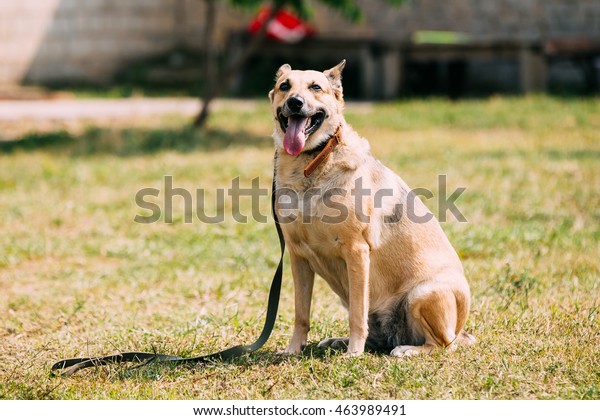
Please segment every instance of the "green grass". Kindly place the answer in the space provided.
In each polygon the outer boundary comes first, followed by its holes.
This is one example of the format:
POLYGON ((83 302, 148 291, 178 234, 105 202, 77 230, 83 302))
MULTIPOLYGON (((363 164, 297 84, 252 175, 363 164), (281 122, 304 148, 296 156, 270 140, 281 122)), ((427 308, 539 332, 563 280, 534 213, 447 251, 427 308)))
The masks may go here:
MULTIPOLYGON (((71 125, 0 127, 17 134, 21 142, 0 144, 0 397, 11 399, 168 399, 266 398, 271 399, 449 399, 600 399, 600 101, 536 97, 496 99, 456 102, 440 100, 408 101, 363 108, 349 106, 347 120, 372 143, 373 153, 414 187, 426 187, 437 193, 437 174, 447 174, 449 193, 460 186, 467 189, 456 203, 469 223, 458 223, 451 217, 442 225, 463 261, 472 290, 472 311, 466 328, 479 339, 473 347, 400 360, 374 353, 351 360, 336 352, 318 350, 314 344, 326 336, 347 336, 346 314, 323 280, 316 283, 309 347, 301 357, 281 358, 275 354, 287 344, 293 320, 291 274, 286 264, 279 316, 272 338, 261 351, 230 363, 215 363, 196 370, 153 366, 132 370, 121 367, 104 367, 81 372, 70 378, 50 377, 49 367, 60 358, 135 350, 191 355, 208 353, 235 344, 252 342, 261 330, 269 284, 277 262, 277 239, 272 223, 234 223, 228 204, 224 224, 184 223, 185 215, 176 201, 174 223, 136 224, 135 194, 141 187, 161 187, 164 175, 172 175, 175 186, 210 191, 207 214, 214 211, 214 189, 228 186, 237 175, 245 187, 257 176, 263 187, 270 188, 272 169, 271 117, 264 101, 253 112, 220 111, 214 115, 206 132, 194 132, 179 117, 117 123, 107 126, 71 125)), ((262 214, 269 214, 268 199, 261 201, 262 214)), ((250 201, 242 201, 242 213, 249 213, 250 201)), ((435 199, 426 203, 435 211, 435 199)))

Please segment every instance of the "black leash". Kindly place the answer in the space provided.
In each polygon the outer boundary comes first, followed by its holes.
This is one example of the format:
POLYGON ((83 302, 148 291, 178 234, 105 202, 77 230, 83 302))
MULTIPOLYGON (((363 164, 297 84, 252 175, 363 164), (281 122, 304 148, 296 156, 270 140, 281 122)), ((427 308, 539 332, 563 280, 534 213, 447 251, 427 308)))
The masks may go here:
POLYGON ((283 236, 275 210, 275 175, 274 173, 271 202, 272 210, 281 250, 281 255, 279 263, 273 278, 269 294, 266 318, 262 332, 256 341, 249 345, 238 345, 213 354, 186 358, 171 355, 143 352, 128 352, 100 357, 75 358, 62 360, 54 364, 51 368, 52 372, 63 370, 59 375, 63 376, 69 376, 81 369, 103 365, 133 362, 146 364, 153 362, 164 362, 175 365, 188 365, 205 363, 209 361, 227 361, 248 353, 255 351, 263 346, 268 340, 275 324, 277 313, 282 281, 283 263, 285 244, 283 236))

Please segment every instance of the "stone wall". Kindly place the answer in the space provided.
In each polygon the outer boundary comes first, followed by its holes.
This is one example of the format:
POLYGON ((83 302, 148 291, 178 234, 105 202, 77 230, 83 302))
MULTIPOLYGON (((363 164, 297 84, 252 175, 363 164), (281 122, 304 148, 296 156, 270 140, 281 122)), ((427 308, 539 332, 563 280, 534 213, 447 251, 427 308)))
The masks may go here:
POLYGON ((479 39, 537 39, 551 37, 574 36, 588 36, 600 38, 600 1, 596 0, 451 0, 447 1, 431 0, 409 0, 407 5, 398 9, 384 7, 385 0, 359 0, 367 14, 367 21, 377 35, 389 39, 397 39, 407 36, 415 30, 444 30, 465 32, 479 39))
MULTIPOLYGON (((13 0, 0 2, 0 84, 28 82, 43 83, 58 81, 77 81, 106 82, 126 64, 147 57, 167 52, 180 45, 194 49, 200 48, 202 37, 203 0, 13 0)), ((558 36, 586 36, 600 39, 600 0, 410 0, 401 8, 394 8, 386 4, 385 0, 358 0, 364 11, 365 19, 359 24, 349 24, 336 12, 317 5, 312 21, 322 35, 352 38, 370 36, 393 40, 407 39, 414 30, 448 30, 466 32, 479 39, 534 39, 558 36)), ((225 0, 219 0, 218 44, 221 49, 230 30, 244 28, 252 13, 229 9, 225 0)))

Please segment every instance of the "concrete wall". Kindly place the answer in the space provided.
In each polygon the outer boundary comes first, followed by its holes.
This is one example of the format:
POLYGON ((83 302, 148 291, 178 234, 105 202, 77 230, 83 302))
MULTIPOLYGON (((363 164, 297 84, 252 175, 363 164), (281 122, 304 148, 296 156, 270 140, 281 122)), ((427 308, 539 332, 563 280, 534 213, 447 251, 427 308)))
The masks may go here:
MULTIPOLYGON (((187 45, 197 49, 202 39, 202 19, 205 4, 199 0, 0 0, 0 83, 72 81, 84 81, 101 82, 109 80, 114 73, 124 65, 142 58, 166 52, 177 46, 187 45)), ((238 12, 226 10, 224 2, 219 1, 219 13, 218 38, 221 45, 229 29, 244 20, 238 12)))
MULTIPOLYGON (((128 63, 146 57, 166 52, 177 46, 199 48, 202 38, 203 0, 0 0, 0 84, 28 82, 41 83, 66 80, 101 82, 110 80, 114 73, 128 63)), ((478 38, 535 39, 542 37, 583 35, 600 38, 600 0, 408 0, 407 4, 399 8, 392 8, 383 0, 358 0, 365 13, 365 20, 359 24, 349 24, 336 12, 317 6, 313 22, 322 35, 352 37, 374 36, 392 40, 406 39, 414 30, 450 30, 466 32, 478 38)), ((222 47, 229 31, 243 28, 251 17, 249 12, 236 11, 226 7, 226 0, 219 0, 218 44, 222 47)))

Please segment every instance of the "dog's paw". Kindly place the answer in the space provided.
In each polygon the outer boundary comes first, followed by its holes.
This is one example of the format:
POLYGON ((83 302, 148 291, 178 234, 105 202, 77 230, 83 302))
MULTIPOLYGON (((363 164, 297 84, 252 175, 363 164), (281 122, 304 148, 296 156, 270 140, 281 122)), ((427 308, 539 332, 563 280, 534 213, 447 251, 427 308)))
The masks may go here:
POLYGON ((399 346, 395 348, 391 351, 390 355, 399 358, 408 357, 416 355, 422 352, 423 352, 423 346, 399 346))
POLYGON ((477 340, 473 335, 468 333, 464 331, 463 330, 457 338, 458 342, 468 346, 475 344, 477 340))
POLYGON ((318 343, 317 347, 322 349, 326 348, 339 349, 347 349, 348 347, 349 339, 347 338, 328 338, 323 340, 318 343))
POLYGON ((281 350, 277 352, 277 355, 282 356, 295 356, 300 355, 303 351, 305 347, 305 345, 299 346, 295 346, 289 345, 285 350, 281 350))
POLYGON ((349 351, 349 350, 344 353, 343 352, 343 357, 348 358, 350 359, 359 357, 363 355, 364 353, 365 352, 361 350, 357 351, 349 351))

